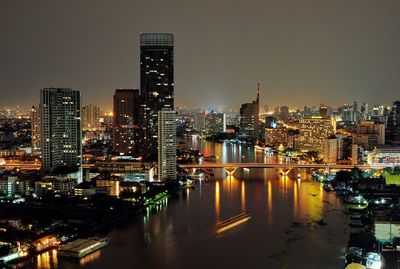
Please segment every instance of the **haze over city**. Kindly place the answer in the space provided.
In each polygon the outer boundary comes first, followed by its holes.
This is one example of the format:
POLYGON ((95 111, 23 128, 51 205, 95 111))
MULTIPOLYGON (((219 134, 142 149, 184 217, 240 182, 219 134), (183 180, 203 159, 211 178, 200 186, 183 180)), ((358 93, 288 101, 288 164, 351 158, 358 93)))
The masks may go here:
POLYGON ((9 93, 1 97, 0 106, 11 105, 30 106, 38 102, 37 93, 43 87, 68 87, 81 90, 84 103, 93 103, 108 109, 112 108, 110 96, 115 88, 139 88, 139 32, 170 32, 175 34, 175 103, 179 106, 228 109, 233 108, 237 109, 244 100, 249 100, 249 92, 256 92, 256 82, 261 80, 261 104, 297 106, 326 104, 331 105, 350 103, 354 100, 380 103, 389 105, 396 96, 400 87, 398 72, 400 57, 399 47, 400 1, 319 1, 315 0, 299 1, 176 1, 49 1, 45 0, 29 1, 15 1, 3 0, 0 4, 0 32, 2 36, 0 44, 0 91, 9 93))

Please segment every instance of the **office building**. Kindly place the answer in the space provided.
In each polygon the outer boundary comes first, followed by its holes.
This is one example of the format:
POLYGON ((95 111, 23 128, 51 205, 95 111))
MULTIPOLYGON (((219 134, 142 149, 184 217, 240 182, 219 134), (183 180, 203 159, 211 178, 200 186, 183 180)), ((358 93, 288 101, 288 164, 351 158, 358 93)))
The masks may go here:
POLYGON ((31 110, 31 136, 32 152, 40 152, 41 144, 41 119, 41 114, 40 107, 37 107, 33 106, 31 110))
POLYGON ((91 105, 87 105, 82 108, 82 130, 85 131, 92 131, 96 130, 100 128, 100 108, 97 106, 91 105))
POLYGON ((202 112, 195 112, 194 115, 194 130, 196 130, 198 132, 204 132, 205 130, 205 124, 206 112, 204 111, 200 111, 202 112))
POLYGON ((338 159, 338 151, 339 147, 338 144, 338 140, 336 136, 332 135, 324 139, 323 154, 324 158, 323 158, 325 163, 336 163, 336 162, 338 159))
POLYGON ((247 139, 258 139, 260 134, 259 131, 259 96, 260 84, 258 83, 257 93, 257 97, 256 100, 251 103, 247 103, 243 104, 242 105, 240 109, 240 132, 243 137, 247 139))
POLYGON ((139 136, 140 134, 138 125, 139 121, 139 89, 117 89, 115 92, 113 102, 113 148, 116 153, 122 155, 135 155, 139 153, 139 136))
POLYGON ((371 150, 378 145, 385 145, 385 124, 379 123, 375 123, 372 121, 360 121, 357 125, 357 130, 355 134, 353 134, 353 144, 357 144, 362 146, 366 150, 371 150))
POLYGON ((285 127, 277 127, 275 128, 265 128, 265 144, 269 146, 278 146, 282 145, 284 146, 288 146, 289 138, 289 129, 285 127))
POLYGON ((141 119, 141 127, 143 131, 142 140, 142 148, 145 159, 154 160, 157 158, 157 119, 158 111, 163 110, 174 110, 174 38, 173 34, 167 33, 142 33, 140 36, 140 69, 141 99, 141 107, 140 111, 141 119))
POLYGON ((158 112, 158 178, 160 181, 169 180, 176 180, 176 111, 168 110, 162 110, 158 112))
POLYGON ((265 127, 268 128, 276 128, 277 126, 277 118, 273 116, 267 116, 265 119, 265 127))
POLYGON ((331 117, 312 116, 310 117, 304 117, 300 119, 299 128, 299 137, 297 143, 298 147, 303 150, 313 150, 323 152, 323 147, 324 139, 330 136, 335 134, 336 130, 336 124, 335 119, 331 117))
POLYGON ((226 131, 226 114, 222 112, 211 111, 206 114, 205 122, 205 126, 206 134, 210 135, 227 132, 226 131))
POLYGON ((82 146, 81 123, 81 99, 79 91, 66 88, 46 88, 41 90, 41 140, 42 162, 42 169, 44 173, 55 172, 56 168, 64 167, 63 171, 76 172, 80 170, 82 162, 82 146))
POLYGON ((387 124, 387 131, 386 136, 388 141, 395 142, 400 142, 400 101, 396 101, 392 103, 394 104, 393 105, 389 114, 387 124))

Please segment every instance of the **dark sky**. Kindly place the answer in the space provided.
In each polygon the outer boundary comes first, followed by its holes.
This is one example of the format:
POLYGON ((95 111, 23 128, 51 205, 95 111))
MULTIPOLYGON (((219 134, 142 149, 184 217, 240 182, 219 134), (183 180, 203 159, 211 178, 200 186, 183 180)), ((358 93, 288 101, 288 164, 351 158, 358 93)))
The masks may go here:
POLYGON ((296 106, 324 103, 329 104, 350 103, 354 100, 388 104, 400 97, 400 0, 262 0, 258 1, 214 0, 70 0, 66 1, 42 0, 0 0, 0 105, 31 105, 39 102, 39 89, 43 87, 70 87, 82 90, 84 104, 93 103, 110 109, 114 88, 139 88, 139 32, 173 32, 175 36, 175 102, 179 105, 207 107, 236 107, 255 98, 257 79, 262 83, 261 104, 296 106))

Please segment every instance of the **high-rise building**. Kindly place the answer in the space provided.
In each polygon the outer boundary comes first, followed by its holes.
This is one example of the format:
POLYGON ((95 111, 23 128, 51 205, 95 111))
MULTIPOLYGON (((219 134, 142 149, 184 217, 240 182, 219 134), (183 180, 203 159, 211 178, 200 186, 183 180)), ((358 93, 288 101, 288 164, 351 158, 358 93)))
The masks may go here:
POLYGON ((140 36, 140 68, 141 100, 142 103, 140 111, 141 117, 141 127, 143 132, 142 139, 142 147, 145 159, 155 160, 157 156, 157 119, 158 111, 163 110, 174 110, 174 35, 170 33, 142 33, 140 36))
POLYGON ((218 112, 212 111, 206 114, 205 123, 205 129, 207 134, 216 134, 226 132, 226 114, 222 112, 218 112))
POLYGON ((282 145, 286 147, 287 145, 288 147, 289 135, 289 129, 285 127, 278 127, 274 128, 265 128, 265 144, 271 146, 278 146, 282 145))
POLYGON ((297 145, 300 149, 305 150, 309 150, 322 151, 323 147, 324 139, 330 136, 335 134, 336 130, 336 124, 334 118, 332 117, 310 116, 312 117, 304 117, 300 119, 300 124, 299 129, 300 133, 298 138, 297 145))
POLYGON ((336 162, 338 159, 338 139, 333 135, 324 139, 323 149, 324 161, 326 163, 336 163, 336 162))
POLYGON ((280 109, 280 120, 285 121, 287 121, 290 115, 289 108, 288 106, 282 106, 280 109))
POLYGON ((371 150, 378 145, 385 145, 385 124, 381 123, 375 123, 372 121, 360 121, 357 125, 357 130, 355 134, 353 134, 353 144, 357 144, 362 146, 366 150, 371 150))
POLYGON ((258 83, 257 93, 257 97, 256 100, 251 103, 247 103, 243 104, 242 105, 240 109, 240 132, 245 138, 250 139, 258 139, 260 134, 259 129, 259 96, 260 84, 258 83))
POLYGON ((91 105, 87 105, 82 108, 82 130, 86 131, 87 130, 97 130, 100 126, 100 108, 97 106, 91 105))
POLYGON ((40 107, 37 107, 33 106, 31 110, 31 137, 32 151, 35 152, 39 152, 41 148, 41 119, 41 114, 40 107))
POLYGON ((194 117, 194 129, 199 132, 203 132, 205 129, 205 122, 206 112, 204 111, 200 111, 202 112, 195 112, 194 117))
POLYGON ((116 89, 113 101, 113 147, 114 151, 121 155, 134 155, 138 154, 139 146, 139 130, 138 126, 139 120, 139 89, 116 89))
POLYGON ((328 115, 328 107, 325 105, 321 104, 319 110, 319 115, 323 117, 327 117, 328 115))
POLYGON ((388 117, 387 126, 387 131, 386 136, 388 141, 395 142, 400 142, 400 101, 394 101, 393 104, 392 108, 388 117))
POLYGON ((41 140, 42 162, 42 169, 45 173, 54 171, 58 167, 71 168, 67 170, 76 172, 80 170, 82 162, 82 145, 81 122, 81 99, 79 91, 66 88, 45 88, 41 90, 41 140))
POLYGON ((265 119, 265 127, 268 128, 276 128, 277 126, 277 118, 273 116, 267 116, 265 119))
POLYGON ((158 179, 162 181, 167 180, 176 180, 176 111, 170 110, 160 110, 158 113, 158 179))

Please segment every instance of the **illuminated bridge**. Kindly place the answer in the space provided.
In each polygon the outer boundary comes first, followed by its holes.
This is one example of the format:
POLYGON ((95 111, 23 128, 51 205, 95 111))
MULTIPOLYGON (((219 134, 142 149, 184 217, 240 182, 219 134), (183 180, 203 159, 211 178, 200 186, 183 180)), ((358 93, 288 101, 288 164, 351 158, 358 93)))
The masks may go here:
POLYGON ((228 175, 233 175, 237 168, 263 168, 282 169, 284 170, 284 174, 288 174, 289 171, 293 169, 310 168, 330 170, 332 169, 343 170, 349 169, 358 168, 362 170, 375 169, 383 169, 389 167, 393 167, 393 164, 375 165, 358 165, 336 164, 309 164, 287 163, 203 163, 201 164, 192 164, 180 165, 181 168, 186 169, 214 169, 218 168, 225 169, 228 175))

